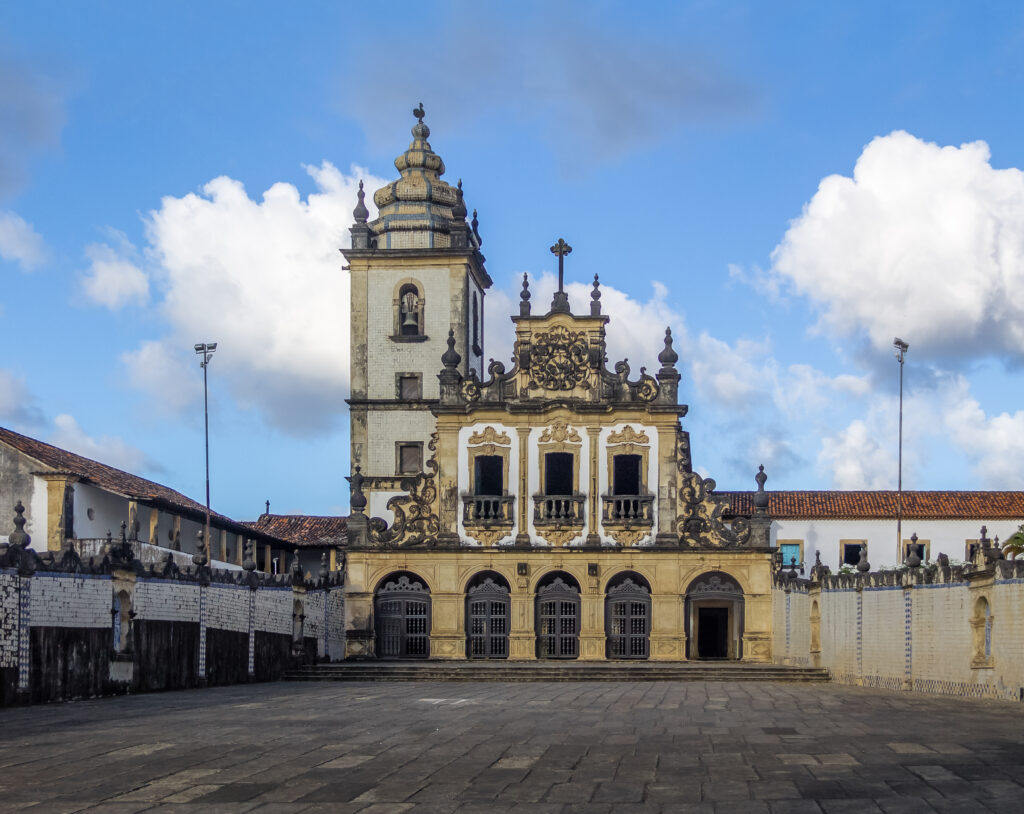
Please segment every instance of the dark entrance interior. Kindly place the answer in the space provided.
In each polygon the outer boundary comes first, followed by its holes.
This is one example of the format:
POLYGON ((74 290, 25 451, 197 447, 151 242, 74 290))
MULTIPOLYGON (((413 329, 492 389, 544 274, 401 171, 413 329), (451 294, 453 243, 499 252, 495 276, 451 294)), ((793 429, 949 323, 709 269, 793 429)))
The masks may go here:
POLYGON ((641 455, 616 455, 613 459, 613 494, 617 496, 622 495, 639 495, 641 483, 641 455))
POLYGON ((554 452, 545 454, 545 495, 565 496, 573 494, 573 455, 569 453, 554 452))
POLYGON ((698 657, 702 659, 728 659, 729 623, 729 609, 725 607, 699 607, 697 611, 698 637, 698 657))
POLYGON ((498 496, 503 494, 503 460, 501 456, 480 455, 475 458, 475 470, 474 474, 475 494, 479 496, 498 496))

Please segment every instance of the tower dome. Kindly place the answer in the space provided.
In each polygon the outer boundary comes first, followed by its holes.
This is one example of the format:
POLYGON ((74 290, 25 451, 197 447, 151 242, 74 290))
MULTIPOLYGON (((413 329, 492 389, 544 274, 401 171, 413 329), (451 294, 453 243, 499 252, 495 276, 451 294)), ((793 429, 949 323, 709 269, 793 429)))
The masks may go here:
POLYGON ((465 206, 457 189, 440 179, 445 171, 444 161, 432 149, 428 141, 430 130, 423 120, 425 114, 422 103, 412 112, 418 120, 412 129, 413 140, 406 151, 397 157, 394 163, 401 177, 375 192, 374 199, 379 215, 369 226, 378 249, 469 248, 473 240, 465 225, 465 206))

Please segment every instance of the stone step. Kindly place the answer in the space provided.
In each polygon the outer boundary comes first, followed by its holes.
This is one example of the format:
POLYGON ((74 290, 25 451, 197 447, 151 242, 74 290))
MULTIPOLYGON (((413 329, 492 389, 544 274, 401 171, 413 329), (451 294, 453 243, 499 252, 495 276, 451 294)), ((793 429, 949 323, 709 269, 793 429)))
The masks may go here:
POLYGON ((288 671, 283 677, 287 680, 322 681, 641 681, 762 681, 817 682, 830 680, 825 669, 780 665, 743 663, 713 664, 697 662, 590 663, 572 662, 551 663, 523 662, 457 662, 424 661, 420 662, 352 662, 316 665, 288 671))

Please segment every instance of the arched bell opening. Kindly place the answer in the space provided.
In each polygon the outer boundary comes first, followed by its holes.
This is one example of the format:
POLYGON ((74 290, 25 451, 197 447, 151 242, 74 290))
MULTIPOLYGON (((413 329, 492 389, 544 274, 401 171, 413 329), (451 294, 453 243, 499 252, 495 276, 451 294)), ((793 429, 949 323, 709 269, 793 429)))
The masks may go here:
POLYGON ((537 658, 542 659, 574 659, 579 657, 580 606, 580 586, 574 577, 564 571, 556 571, 548 574, 539 582, 535 599, 537 640, 537 658))
POLYGON ((686 658, 706 660, 742 660, 742 638, 744 627, 744 600, 743 593, 736 579, 724 572, 712 571, 700 575, 691 582, 685 594, 684 620, 686 637, 686 658))
POLYGON ((431 602, 429 590, 421 578, 410 572, 397 572, 382 579, 375 592, 374 608, 376 656, 382 659, 407 659, 428 658, 430 653, 431 602))
POLYGON ((605 602, 606 653, 607 659, 647 659, 650 653, 649 646, 651 623, 651 590, 648 581, 640 574, 626 570, 612 578, 608 585, 605 602))
POLYGON ((510 608, 510 585, 502 575, 492 571, 483 571, 472 578, 467 587, 466 607, 467 656, 472 659, 508 659, 509 651, 510 608))

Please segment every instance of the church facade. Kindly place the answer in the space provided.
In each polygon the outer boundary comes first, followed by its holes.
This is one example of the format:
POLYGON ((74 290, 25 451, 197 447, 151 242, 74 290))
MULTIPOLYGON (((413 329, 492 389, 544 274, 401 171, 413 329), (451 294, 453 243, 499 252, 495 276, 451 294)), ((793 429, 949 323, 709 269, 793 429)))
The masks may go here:
POLYGON ((516 341, 510 367, 492 359, 484 368, 483 299, 490 285, 475 214, 470 222, 461 189, 443 182, 444 161, 432 150, 420 107, 409 148, 394 161, 401 177, 373 194, 380 215, 370 222, 361 187, 350 249, 344 251, 351 277, 351 504, 346 552, 346 657, 467 659, 718 659, 771 661, 773 553, 764 470, 757 472, 750 517, 732 515, 728 498, 715 493, 715 482, 693 471, 688 434, 680 424, 688 409, 678 399, 677 357, 668 328, 655 375, 606 358, 606 331, 617 328, 603 312, 596 274, 590 303, 573 311, 563 287, 564 261, 572 248, 560 238, 551 249, 559 259, 559 287, 551 303, 534 303, 525 277, 518 314, 510 315, 516 341))

